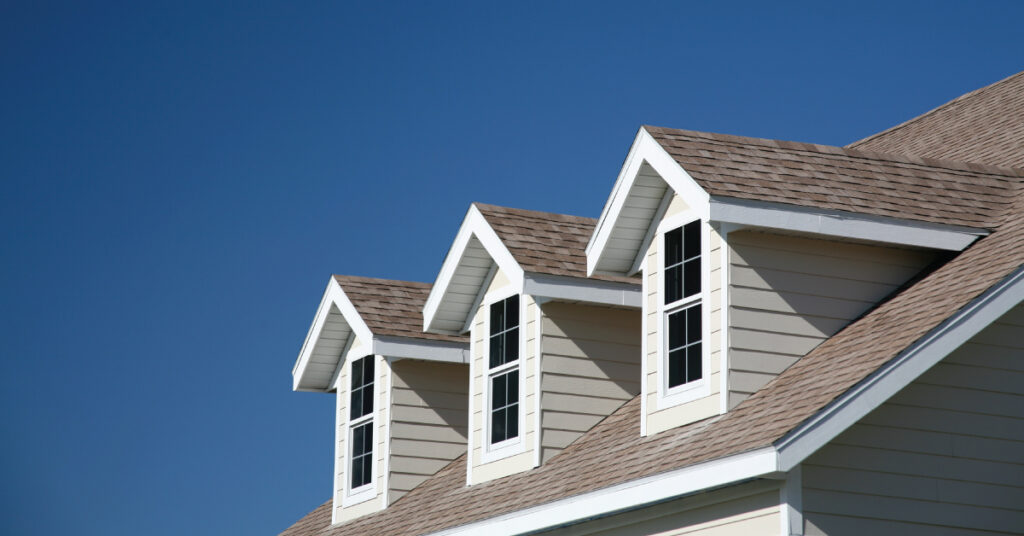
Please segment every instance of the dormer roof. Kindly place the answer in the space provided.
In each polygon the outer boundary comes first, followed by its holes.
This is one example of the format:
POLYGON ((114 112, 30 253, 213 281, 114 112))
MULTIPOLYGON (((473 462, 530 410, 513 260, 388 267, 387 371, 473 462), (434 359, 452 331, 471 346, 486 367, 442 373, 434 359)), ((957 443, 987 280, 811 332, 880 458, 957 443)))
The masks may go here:
POLYGON ((330 280, 293 370, 293 386, 294 390, 330 391, 346 347, 352 344, 357 337, 376 354, 448 362, 467 362, 468 339, 462 336, 447 334, 427 333, 422 330, 422 308, 431 287, 428 283, 413 282, 340 275, 333 275, 330 280))
POLYGON ((619 306, 640 307, 640 282, 637 278, 607 276, 587 278, 585 247, 597 220, 590 218, 472 203, 444 262, 424 307, 424 330, 440 333, 460 333, 466 331, 468 318, 480 302, 481 294, 498 268, 502 271, 517 291, 541 297, 619 306))

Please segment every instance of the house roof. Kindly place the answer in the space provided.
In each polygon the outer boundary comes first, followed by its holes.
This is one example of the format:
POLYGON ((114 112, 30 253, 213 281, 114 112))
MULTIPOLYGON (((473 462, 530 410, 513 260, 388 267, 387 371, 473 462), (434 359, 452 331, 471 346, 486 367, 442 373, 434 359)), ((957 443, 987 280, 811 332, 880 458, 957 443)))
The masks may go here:
POLYGON ((1003 166, 1024 168, 1024 71, 952 100, 926 113, 874 135, 852 143, 846 147, 859 150, 877 151, 926 157, 943 158, 1003 166))
MULTIPOLYGON (((825 208, 959 224, 994 230, 961 253, 879 305, 804 356, 761 389, 727 413, 646 437, 639 435, 640 398, 635 397, 539 468, 470 487, 465 486, 465 456, 461 457, 383 511, 332 528, 329 501, 283 533, 289 536, 360 534, 424 534, 479 521, 699 463, 777 444, 905 351, 924 340, 998 284, 1017 273, 1024 262, 1024 171, 864 153, 856 150, 651 128, 660 143, 710 194, 778 202, 794 202, 797 191, 807 195, 811 205, 825 208), (890 190, 902 185, 908 190, 904 200, 890 190), (824 188, 816 176, 834 178, 824 188)), ((975 154, 953 143, 948 154, 936 150, 936 157, 952 156, 984 162, 1016 163, 1011 149, 1002 157, 983 148, 975 154)), ((932 129, 959 129, 963 119, 952 112, 944 120, 930 119, 932 129)), ((893 137, 887 150, 914 150, 893 137)), ((982 89, 957 100, 989 99, 982 89)), ((1007 98, 1003 102, 1023 110, 1021 102, 1007 98)), ((1017 156, 1024 159, 1024 146, 1016 145, 1017 156)), ((977 104, 960 102, 969 109, 977 104)))
MULTIPOLYGON (((598 220, 592 218, 504 207, 479 203, 473 203, 491 226, 522 269, 526 272, 563 276, 586 278, 586 247, 598 220)), ((598 275, 588 278, 639 284, 638 278, 598 275)))
POLYGON ((770 202, 991 230, 1008 206, 1012 190, 1024 171, 948 160, 918 158, 822 145, 754 138, 645 126, 647 130, 681 167, 711 196, 770 202))
POLYGON ((432 285, 427 283, 339 275, 332 276, 340 285, 362 319, 373 334, 380 336, 392 336, 441 341, 468 343, 468 337, 424 332, 423 327, 422 309, 432 285))

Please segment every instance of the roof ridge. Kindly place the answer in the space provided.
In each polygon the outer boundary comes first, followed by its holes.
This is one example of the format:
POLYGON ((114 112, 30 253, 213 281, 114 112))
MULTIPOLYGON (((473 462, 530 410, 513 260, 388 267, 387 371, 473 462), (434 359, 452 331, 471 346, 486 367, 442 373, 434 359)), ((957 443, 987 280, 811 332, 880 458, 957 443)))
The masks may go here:
POLYGON ((990 84, 963 94, 932 109, 898 124, 876 133, 848 144, 844 147, 854 149, 859 145, 863 144, 882 136, 897 131, 945 109, 959 102, 975 96, 976 95, 1008 82, 1019 76, 1024 76, 1024 70, 1010 75, 1004 78, 990 84))
POLYGON ((378 278, 363 276, 336 274, 332 274, 332 277, 340 283, 344 281, 385 285, 398 286, 411 286, 430 287, 433 283, 392 279, 378 278))
POLYGON ((812 149, 821 153, 873 160, 880 160, 903 165, 911 165, 955 171, 960 171, 1019 178, 1024 178, 1024 168, 990 165, 951 159, 943 159, 859 149, 806 142, 744 136, 644 125, 643 128, 651 128, 659 130, 666 134, 677 134, 726 143, 735 143, 752 144, 793 151, 813 152, 812 149))
POLYGON ((538 217, 551 217, 568 218, 582 220, 586 220, 590 223, 596 223, 597 219, 584 216, 526 209, 496 205, 478 202, 473 202, 472 205, 483 211, 486 210, 493 212, 505 212, 518 213, 522 215, 532 215, 538 217))

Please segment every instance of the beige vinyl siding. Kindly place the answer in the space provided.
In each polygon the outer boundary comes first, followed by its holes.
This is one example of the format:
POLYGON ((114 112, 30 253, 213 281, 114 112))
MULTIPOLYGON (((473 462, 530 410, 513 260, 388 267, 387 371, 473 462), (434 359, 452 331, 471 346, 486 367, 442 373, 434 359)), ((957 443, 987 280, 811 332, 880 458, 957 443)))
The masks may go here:
POLYGON ((1024 339, 1024 307, 1019 305, 808 459, 803 465, 803 504, 808 535, 885 534, 918 535, 1024 534, 1024 339))
POLYGON ((733 407, 757 390, 790 365, 917 274, 933 260, 933 254, 924 251, 867 245, 750 231, 737 231, 727 235, 731 250, 729 281, 729 408, 733 407))
POLYGON ((641 312, 580 304, 550 302, 541 306, 542 318, 541 438, 542 464, 640 391, 641 312))
POLYGON ((348 439, 348 417, 351 362, 366 356, 370 351, 370 344, 364 344, 357 337, 344 357, 344 362, 338 378, 337 402, 336 468, 334 505, 335 511, 334 519, 338 522, 356 518, 379 510, 384 507, 382 497, 385 484, 385 451, 387 436, 387 424, 388 414, 386 388, 390 371, 387 361, 380 356, 375 356, 374 399, 375 425, 376 441, 374 445, 376 495, 373 499, 345 507, 343 502, 349 470, 346 463, 346 455, 350 447, 348 439))
POLYGON ((468 365, 402 359, 392 362, 391 441, 388 483, 389 487, 388 504, 392 503, 414 487, 465 452, 467 439, 468 365))
MULTIPOLYGON (((721 290, 722 240, 717 230, 704 223, 704 227, 708 230, 708 256, 704 260, 708 268, 701 276, 707 279, 702 303, 707 339, 703 342, 709 355, 710 364, 705 372, 709 388, 707 395, 681 404, 669 404, 662 400, 659 394, 659 380, 664 360, 662 356, 663 334, 659 332, 659 305, 663 302, 659 283, 663 262, 659 251, 662 246, 662 235, 656 235, 649 246, 644 262, 647 294, 644 301, 644 322, 643 331, 646 337, 646 375, 644 383, 646 431, 649 435, 716 415, 720 413, 721 373, 721 349, 722 345, 721 316, 722 294, 721 290)), ((666 218, 687 210, 687 206, 680 196, 675 193, 665 213, 666 218)), ((658 221, 651 224, 656 227, 662 222, 658 221)))
POLYGON ((673 536, 679 535, 708 536, 731 536, 778 535, 781 527, 778 483, 769 481, 755 481, 749 483, 678 499, 630 512, 607 517, 542 534, 553 536, 673 536))
POLYGON ((519 437, 523 448, 520 454, 486 462, 485 457, 488 439, 485 433, 488 413, 485 394, 488 364, 485 358, 488 341, 487 320, 490 303, 509 296, 512 286, 503 270, 498 268, 476 313, 471 326, 471 379, 470 383, 471 447, 468 480, 471 485, 534 468, 534 455, 536 441, 535 420, 536 396, 535 351, 536 303, 528 296, 520 296, 520 331, 520 411, 522 417, 519 437))

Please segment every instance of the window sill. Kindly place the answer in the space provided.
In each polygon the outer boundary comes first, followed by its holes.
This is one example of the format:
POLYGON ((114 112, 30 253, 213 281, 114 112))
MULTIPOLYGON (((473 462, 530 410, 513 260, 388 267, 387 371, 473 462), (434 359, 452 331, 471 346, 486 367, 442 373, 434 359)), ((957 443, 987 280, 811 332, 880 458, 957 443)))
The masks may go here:
POLYGON ((494 462, 520 454, 526 451, 525 444, 521 436, 493 445, 486 446, 482 451, 480 462, 481 465, 494 462))
POLYGON ((662 409, 676 406, 697 400, 705 397, 710 396, 710 382, 706 377, 702 379, 679 386, 660 392, 658 398, 658 409, 662 409))
POLYGON ((377 496, 375 482, 369 483, 353 490, 347 490, 342 499, 342 507, 348 507, 363 503, 373 499, 377 496))

